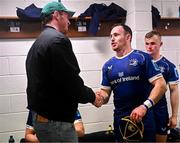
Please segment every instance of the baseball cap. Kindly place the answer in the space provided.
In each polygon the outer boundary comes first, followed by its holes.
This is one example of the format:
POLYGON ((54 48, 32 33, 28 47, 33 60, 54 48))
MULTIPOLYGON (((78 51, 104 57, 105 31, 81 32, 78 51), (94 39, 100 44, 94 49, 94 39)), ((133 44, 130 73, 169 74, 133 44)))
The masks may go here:
POLYGON ((127 117, 121 118, 121 124, 119 128, 120 130, 120 134, 121 134, 124 141, 127 142, 138 142, 142 140, 143 139, 144 125, 142 121, 141 121, 137 123, 138 122, 134 122, 130 120, 130 116, 125 116, 127 117))
POLYGON ((49 2, 48 4, 44 6, 41 12, 41 14, 49 15, 55 11, 63 11, 68 13, 71 18, 73 16, 75 12, 69 10, 60 2, 52 1, 54 2, 49 2))

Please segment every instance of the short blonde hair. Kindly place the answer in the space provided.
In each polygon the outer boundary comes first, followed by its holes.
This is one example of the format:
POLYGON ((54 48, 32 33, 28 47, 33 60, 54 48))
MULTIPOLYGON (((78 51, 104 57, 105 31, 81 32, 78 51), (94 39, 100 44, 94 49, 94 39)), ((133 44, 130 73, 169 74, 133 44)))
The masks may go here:
POLYGON ((161 35, 158 31, 154 30, 153 30, 149 32, 145 35, 145 38, 150 38, 154 36, 155 35, 159 37, 161 41, 161 35))

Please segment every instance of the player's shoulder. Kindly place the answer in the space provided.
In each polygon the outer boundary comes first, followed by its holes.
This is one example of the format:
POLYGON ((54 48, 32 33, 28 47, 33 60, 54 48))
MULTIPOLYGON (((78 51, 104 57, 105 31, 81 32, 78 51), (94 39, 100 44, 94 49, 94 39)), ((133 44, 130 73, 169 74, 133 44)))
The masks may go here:
POLYGON ((136 54, 140 54, 146 57, 150 57, 151 56, 147 53, 143 51, 139 50, 134 50, 135 55, 136 54))
POLYGON ((104 66, 106 66, 110 65, 115 62, 116 58, 115 57, 111 57, 110 59, 105 62, 104 66))
POLYGON ((166 63, 170 66, 175 67, 174 63, 173 63, 165 57, 163 55, 161 59, 161 60, 166 63))
POLYGON ((139 50, 135 50, 131 53, 133 54, 129 56, 132 58, 136 58, 141 61, 144 62, 148 59, 151 60, 152 59, 150 55, 149 54, 144 52, 144 51, 139 50))

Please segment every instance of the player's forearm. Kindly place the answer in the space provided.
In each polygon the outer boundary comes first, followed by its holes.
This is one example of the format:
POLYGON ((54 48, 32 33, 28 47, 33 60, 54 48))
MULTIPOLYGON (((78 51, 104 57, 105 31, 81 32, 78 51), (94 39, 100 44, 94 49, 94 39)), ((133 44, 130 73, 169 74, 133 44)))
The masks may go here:
POLYGON ((161 78, 157 79, 155 82, 154 80, 153 86, 154 84, 153 90, 152 88, 151 92, 149 96, 149 100, 150 98, 154 103, 155 104, 159 101, 166 91, 167 89, 166 83, 164 79, 165 78, 161 78))
POLYGON ((35 134, 33 135, 34 134, 29 134, 25 136, 25 139, 28 143, 29 142, 39 143, 39 142, 35 134))
POLYGON ((177 117, 178 113, 179 101, 178 86, 179 85, 174 85, 172 89, 170 86, 170 99, 172 111, 172 116, 177 117))

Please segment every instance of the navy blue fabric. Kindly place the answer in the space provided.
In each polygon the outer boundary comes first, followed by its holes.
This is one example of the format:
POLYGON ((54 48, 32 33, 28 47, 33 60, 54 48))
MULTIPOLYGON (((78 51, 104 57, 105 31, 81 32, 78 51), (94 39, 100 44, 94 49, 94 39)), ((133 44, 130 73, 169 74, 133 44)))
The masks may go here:
POLYGON ((32 111, 29 111, 27 120, 26 124, 32 127, 33 127, 33 118, 32 111))
POLYGON ((22 20, 27 21, 40 21, 41 20, 40 16, 41 18, 41 12, 42 8, 39 8, 37 7, 33 4, 30 5, 24 9, 18 8, 18 6, 16 12, 18 17, 22 20))
POLYGON ((88 26, 88 32, 93 35, 97 35, 96 34, 98 30, 99 24, 101 19, 106 20, 115 20, 121 17, 126 17, 127 11, 122 8, 118 5, 114 3, 112 3, 108 6, 102 3, 103 4, 99 4, 93 3, 95 4, 91 4, 88 9, 85 10, 85 12, 80 14, 79 17, 80 19, 86 17, 92 17, 92 18, 88 26))
POLYGON ((114 3, 111 3, 106 10, 102 11, 101 14, 101 18, 107 20, 114 20, 120 17, 126 17, 127 11, 123 9, 123 8, 118 5, 114 3))
POLYGON ((158 9, 156 7, 152 6, 151 9, 152 7, 152 25, 153 27, 157 27, 158 23, 159 23, 160 19, 161 18, 160 13, 158 9))
POLYGON ((87 10, 85 10, 85 12, 81 14, 80 14, 79 18, 83 18, 82 19, 85 17, 92 17, 92 18, 88 26, 88 32, 93 35, 95 35, 97 33, 99 24, 100 22, 100 15, 101 11, 103 11, 108 8, 107 7, 105 4, 98 4, 94 3, 96 4, 91 4, 87 10))

